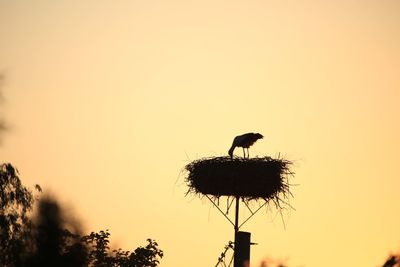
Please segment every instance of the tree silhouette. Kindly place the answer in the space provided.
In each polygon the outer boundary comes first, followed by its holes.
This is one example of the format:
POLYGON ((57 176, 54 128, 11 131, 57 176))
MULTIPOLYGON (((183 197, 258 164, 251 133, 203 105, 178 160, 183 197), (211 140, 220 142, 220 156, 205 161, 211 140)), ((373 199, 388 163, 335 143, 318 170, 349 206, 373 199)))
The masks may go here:
POLYGON ((20 259, 29 245, 27 241, 29 238, 31 226, 31 222, 28 216, 28 212, 32 209, 33 201, 33 197, 30 190, 23 186, 18 176, 18 171, 9 163, 0 164, 0 252, 0 262, 2 266, 17 266, 21 264, 20 259))
MULTIPOLYGON (((82 235, 79 227, 70 222, 71 215, 64 212, 57 202, 49 197, 42 197, 38 203, 38 211, 35 219, 27 216, 34 203, 34 199, 31 191, 22 185, 16 169, 10 163, 0 164, 0 266, 9 267, 97 267, 156 267, 163 256, 163 251, 158 248, 158 244, 153 239, 147 239, 148 244, 144 247, 138 247, 132 252, 119 249, 111 251, 109 245, 110 234, 108 230, 96 232, 92 232, 88 235, 82 235)), ((37 184, 36 189, 41 190, 37 184)))
POLYGON ((399 266, 400 256, 400 255, 390 255, 384 264, 383 267, 390 267, 399 266))
MULTIPOLYGON (((22 184, 17 171, 10 163, 2 163, 0 167, 0 266, 5 267, 105 267, 142 267, 146 266, 155 267, 159 264, 159 259, 163 257, 163 251, 158 248, 158 244, 153 239, 147 239, 148 244, 144 247, 139 247, 132 252, 126 251, 121 249, 110 251, 109 244, 110 232, 106 231, 93 232, 85 236, 80 235, 79 227, 72 227, 68 220, 68 214, 63 214, 62 210, 56 201, 48 197, 40 200, 38 204, 38 215, 33 219, 28 216, 34 205, 34 200, 32 192, 22 184)), ((0 113, 0 144, 2 139, 2 135, 7 128, 3 118, 0 113)), ((2 100, 2 87, 5 76, 0 72, 0 105, 2 100)), ((41 192, 40 186, 35 184, 35 189, 41 192)))
POLYGON ((47 197, 39 201, 38 214, 33 225, 31 233, 31 250, 23 260, 24 266, 35 267, 49 267, 53 266, 66 267, 73 266, 80 267, 87 266, 88 260, 88 251, 78 234, 74 234, 65 228, 66 222, 63 217, 61 210, 57 202, 48 197, 47 197))
POLYGON ((37 220, 38 222, 34 229, 33 247, 35 248, 26 265, 32 267, 46 266, 75 267, 83 266, 100 267, 156 267, 159 263, 159 259, 163 257, 163 251, 158 248, 158 244, 153 240, 147 239, 148 244, 144 247, 138 247, 133 252, 125 251, 121 249, 111 251, 109 245, 109 240, 110 234, 108 230, 96 232, 92 232, 88 235, 81 236, 66 229, 67 219, 63 215, 57 203, 53 199, 45 198, 39 202, 39 212, 37 220))
POLYGON ((109 233, 107 229, 106 231, 93 232, 89 235, 85 236, 82 238, 85 243, 89 245, 89 261, 91 266, 98 267, 110 266, 131 267, 139 267, 143 266, 154 267, 158 266, 159 262, 159 258, 163 258, 163 251, 158 248, 158 243, 151 239, 147 239, 148 244, 144 247, 138 247, 132 252, 120 249, 110 252, 109 243, 109 233))

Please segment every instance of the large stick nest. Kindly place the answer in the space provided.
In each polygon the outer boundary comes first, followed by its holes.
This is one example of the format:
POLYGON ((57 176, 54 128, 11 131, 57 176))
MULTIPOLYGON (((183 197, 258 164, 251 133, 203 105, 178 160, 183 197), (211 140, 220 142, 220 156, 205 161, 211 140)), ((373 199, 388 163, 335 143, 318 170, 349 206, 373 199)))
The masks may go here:
POLYGON ((205 158, 193 161, 185 166, 186 174, 186 182, 189 188, 187 193, 191 193, 210 196, 216 198, 223 196, 229 196, 240 197, 245 200, 252 200, 263 199, 267 201, 273 199, 279 199, 279 195, 283 194, 285 199, 290 195, 288 177, 294 174, 290 169, 292 162, 284 159, 274 159, 270 157, 245 158, 215 157, 210 158, 205 158))

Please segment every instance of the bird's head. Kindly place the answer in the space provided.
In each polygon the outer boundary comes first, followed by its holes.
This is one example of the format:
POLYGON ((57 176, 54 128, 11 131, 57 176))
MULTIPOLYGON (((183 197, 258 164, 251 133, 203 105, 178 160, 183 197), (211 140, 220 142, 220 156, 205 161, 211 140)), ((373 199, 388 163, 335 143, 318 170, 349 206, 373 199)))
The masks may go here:
POLYGON ((229 155, 232 160, 233 158, 233 154, 234 148, 235 147, 231 148, 228 152, 229 155))

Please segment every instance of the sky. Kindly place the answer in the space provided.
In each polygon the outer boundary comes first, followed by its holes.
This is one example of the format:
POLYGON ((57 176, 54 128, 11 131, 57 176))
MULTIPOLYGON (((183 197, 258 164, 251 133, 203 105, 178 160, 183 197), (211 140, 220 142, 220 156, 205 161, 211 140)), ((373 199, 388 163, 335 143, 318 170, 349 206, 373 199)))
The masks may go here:
MULTIPOLYGON (((398 174, 400 142, 400 1, 383 0, 225 1, 131 1, 88 0, 84 1, 22 0, 12 1, 0 0, 0 71, 4 77, 1 111, 9 126, 0 148, 0 161, 13 163, 19 170, 23 183, 30 188, 39 183, 44 191, 55 195, 71 214, 78 218, 86 232, 110 229, 113 246, 129 250, 145 244, 146 237, 155 239, 165 254, 159 266, 214 266, 223 248, 233 237, 233 228, 206 199, 191 195, 185 196, 187 189, 181 169, 191 161, 205 157, 226 155, 234 136, 248 132, 259 132, 266 136, 250 149, 250 156, 282 156, 294 162, 293 197, 290 201, 295 210, 285 211, 281 217, 274 208, 263 210, 242 228, 252 234, 251 263, 255 267, 265 258, 282 259, 292 266, 380 266, 391 252, 400 252, 400 183, 398 174)), ((241 220, 250 214, 242 209, 241 220)))

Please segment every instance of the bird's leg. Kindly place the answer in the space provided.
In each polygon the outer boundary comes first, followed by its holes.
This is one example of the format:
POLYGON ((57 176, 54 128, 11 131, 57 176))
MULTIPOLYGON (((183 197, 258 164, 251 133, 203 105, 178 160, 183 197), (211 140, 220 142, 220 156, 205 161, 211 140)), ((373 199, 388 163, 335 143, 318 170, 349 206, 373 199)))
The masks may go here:
POLYGON ((250 157, 249 154, 249 148, 247 148, 247 157, 249 158, 250 157))
POLYGON ((243 148, 244 158, 246 158, 245 150, 244 146, 243 148))

